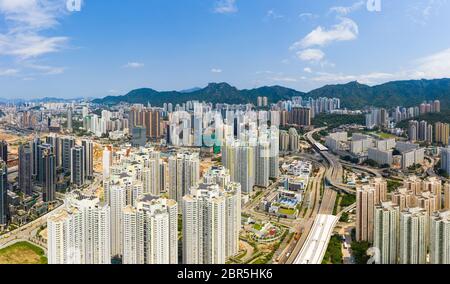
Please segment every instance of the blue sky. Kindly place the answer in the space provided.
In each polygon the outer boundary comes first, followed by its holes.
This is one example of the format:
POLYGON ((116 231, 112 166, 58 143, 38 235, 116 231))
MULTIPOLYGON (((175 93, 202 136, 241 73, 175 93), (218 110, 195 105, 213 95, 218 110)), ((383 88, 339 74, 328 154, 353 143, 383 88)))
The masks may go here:
POLYGON ((84 0, 80 11, 68 11, 66 0, 0 0, 0 98, 32 98, 50 96, 70 98, 79 97, 99 97, 124 94, 133 88, 149 87, 159 90, 178 90, 204 86, 210 82, 227 82, 240 88, 251 88, 266 85, 281 85, 305 91, 328 84, 343 83, 356 80, 371 85, 393 80, 450 77, 450 39, 448 35, 450 24, 450 0, 381 0, 381 12, 368 11, 367 0, 316 1, 303 0, 84 0))

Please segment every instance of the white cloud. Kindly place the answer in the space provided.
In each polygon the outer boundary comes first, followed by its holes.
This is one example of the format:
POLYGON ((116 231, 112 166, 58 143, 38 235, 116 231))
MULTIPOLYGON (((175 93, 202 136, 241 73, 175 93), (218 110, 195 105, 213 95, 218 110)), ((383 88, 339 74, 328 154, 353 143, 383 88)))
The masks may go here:
POLYGON ((212 71, 210 72, 215 73, 221 73, 224 71, 222 69, 214 68, 210 70, 212 71))
POLYGON ((315 19, 319 17, 318 15, 311 13, 301 13, 299 16, 300 19, 305 20, 315 19))
POLYGON ((236 3, 236 0, 218 0, 216 3, 215 10, 214 8, 215 13, 225 14, 236 13, 238 10, 236 3))
POLYGON ((419 59, 413 62, 414 67, 411 71, 407 72, 407 76, 411 78, 418 79, 444 78, 448 78, 450 75, 450 48, 419 59))
POLYGON ((19 73, 19 70, 15 69, 3 69, 5 70, 0 69, 0 76, 13 76, 19 73))
POLYGON ((308 49, 304 50, 297 52, 298 58, 303 61, 313 61, 317 62, 323 60, 325 56, 324 52, 323 52, 319 49, 308 49))
POLYGON ((125 66, 124 64, 124 68, 128 68, 135 69, 141 68, 145 66, 145 64, 138 62, 131 62, 127 63, 125 66))
POLYGON ((304 72, 308 73, 312 73, 313 72, 311 68, 309 67, 307 67, 303 69, 304 71, 304 72))
POLYGON ((266 15, 267 20, 268 19, 272 19, 275 20, 284 18, 284 15, 279 14, 273 10, 269 10, 266 15))
POLYGON ((291 46, 291 49, 304 48, 308 48, 314 46, 324 46, 329 44, 333 42, 342 41, 348 41, 356 39, 358 37, 359 31, 358 25, 352 20, 348 18, 340 18, 341 22, 330 29, 327 29, 320 26, 315 29, 302 39, 291 46))
POLYGON ((352 75, 340 73, 333 73, 317 72, 312 79, 314 81, 324 83, 346 83, 350 81, 357 81, 364 84, 373 85, 395 80, 406 80, 433 79, 448 78, 450 74, 450 48, 425 57, 412 61, 410 67, 403 70, 398 70, 395 72, 372 72, 364 74, 360 74, 352 75))
POLYGON ((49 53, 56 52, 62 49, 66 43, 68 39, 67 37, 53 37, 42 34, 42 31, 53 28, 59 24, 58 19, 64 15, 65 1, 57 0, 0 0, 0 13, 7 24, 8 30, 4 33, 0 34, 0 55, 6 55, 15 56, 21 59, 36 57, 49 53))
POLYGON ((366 74, 354 75, 348 75, 340 73, 334 73, 318 72, 316 76, 312 78, 313 81, 325 83, 347 83, 351 81, 357 81, 364 84, 370 84, 368 85, 379 83, 380 81, 391 80, 394 76, 393 74, 387 73, 375 72, 366 74))
POLYGON ((412 20, 414 22, 421 25, 426 25, 431 18, 440 14, 441 11, 445 11, 447 9, 443 9, 443 6, 449 4, 450 1, 446 0, 428 0, 424 1, 422 0, 420 1, 411 1, 412 4, 407 8, 407 14, 412 20))
POLYGON ((358 10, 364 6, 365 6, 366 2, 362 1, 357 1, 359 2, 355 2, 352 6, 337 6, 330 8, 330 12, 333 12, 342 15, 347 15, 358 10))
POLYGON ((64 71, 67 69, 63 67, 56 67, 52 66, 42 65, 31 63, 27 63, 25 66, 31 69, 36 70, 45 75, 56 75, 64 73, 64 71))
POLYGON ((299 81, 295 78, 289 77, 273 77, 269 79, 272 81, 277 82, 288 83, 297 82, 299 81))

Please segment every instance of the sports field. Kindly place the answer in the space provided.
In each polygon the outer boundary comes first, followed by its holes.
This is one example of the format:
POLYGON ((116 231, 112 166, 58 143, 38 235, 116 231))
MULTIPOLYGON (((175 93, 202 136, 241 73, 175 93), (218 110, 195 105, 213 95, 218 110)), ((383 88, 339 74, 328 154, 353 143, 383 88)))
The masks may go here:
POLYGON ((0 264, 47 264, 47 258, 44 253, 42 249, 27 242, 20 242, 0 250, 0 264))

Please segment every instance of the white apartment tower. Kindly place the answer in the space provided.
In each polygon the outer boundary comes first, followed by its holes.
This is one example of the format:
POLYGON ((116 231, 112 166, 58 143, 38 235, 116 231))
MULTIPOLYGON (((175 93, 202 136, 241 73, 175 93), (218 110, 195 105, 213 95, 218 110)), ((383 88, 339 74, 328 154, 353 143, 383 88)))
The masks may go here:
POLYGON ((431 217, 430 222, 430 263, 433 264, 450 264, 450 211, 442 211, 436 213, 431 217))
POLYGON ((66 200, 66 207, 50 216, 47 221, 48 231, 48 258, 49 264, 111 264, 110 239, 110 207, 100 203, 97 198, 88 199, 90 198, 78 199, 72 196, 66 200))
POLYGON ((399 227, 399 206, 391 202, 383 202, 383 203, 375 207, 374 220, 374 246, 380 250, 380 264, 397 264, 398 258, 398 249, 399 227))
POLYGON ((357 189, 356 228, 356 237, 357 241, 364 241, 373 242, 374 213, 376 191, 374 187, 369 185, 365 185, 357 189))
POLYGON ((128 206, 123 209, 123 264, 178 264, 178 212, 177 203, 173 200, 161 198, 149 195, 146 195, 138 201, 136 207, 128 206))
POLYGON ((198 153, 180 153, 176 155, 169 158, 169 197, 174 200, 176 200, 178 204, 182 204, 182 197, 189 193, 190 188, 198 183, 200 179, 200 162, 198 153))
POLYGON ((194 193, 183 197, 183 264, 224 264, 226 260, 226 243, 225 239, 226 233, 226 207, 225 198, 219 194, 219 185, 213 185, 199 184, 194 193))
POLYGON ((405 210, 400 213, 399 254, 400 260, 400 264, 426 264, 427 256, 427 238, 428 216, 426 211, 421 208, 417 207, 415 208, 410 208, 405 210))
POLYGON ((256 178, 255 183, 256 185, 261 187, 265 187, 265 188, 269 186, 270 166, 270 146, 269 142, 265 141, 261 141, 256 148, 256 178))

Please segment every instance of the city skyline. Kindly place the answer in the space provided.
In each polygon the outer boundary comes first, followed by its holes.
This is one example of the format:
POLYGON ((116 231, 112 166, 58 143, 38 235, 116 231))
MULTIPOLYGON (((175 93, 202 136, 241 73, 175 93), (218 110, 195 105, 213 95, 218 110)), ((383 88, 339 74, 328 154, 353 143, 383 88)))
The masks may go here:
POLYGON ((4 86, 1 98, 31 98, 54 97, 71 98, 122 95, 135 88, 148 87, 160 90, 181 90, 204 86, 210 82, 227 82, 241 89, 270 85, 281 85, 301 91, 307 91, 328 84, 356 81, 372 85, 395 80, 447 77, 450 72, 450 39, 433 35, 448 25, 450 20, 444 15, 450 10, 450 1, 440 0, 397 2, 381 0, 381 11, 369 11, 365 1, 351 0, 310 3, 306 1, 246 1, 234 0, 202 1, 194 0, 181 3, 177 1, 138 1, 125 5, 119 1, 111 1, 107 4, 84 0, 79 11, 68 11, 64 0, 42 1, 38 0, 1 0, 0 5, 0 21, 2 43, 0 47, 0 83, 4 86))

